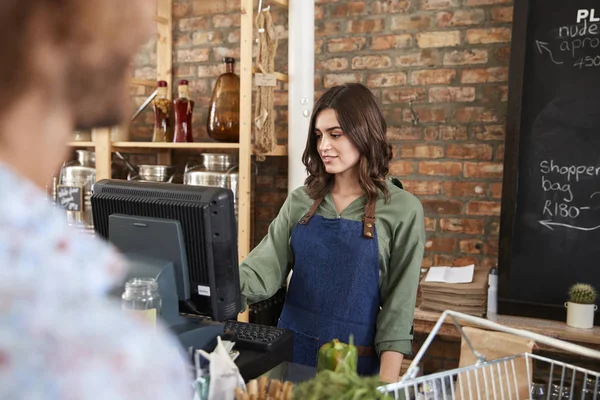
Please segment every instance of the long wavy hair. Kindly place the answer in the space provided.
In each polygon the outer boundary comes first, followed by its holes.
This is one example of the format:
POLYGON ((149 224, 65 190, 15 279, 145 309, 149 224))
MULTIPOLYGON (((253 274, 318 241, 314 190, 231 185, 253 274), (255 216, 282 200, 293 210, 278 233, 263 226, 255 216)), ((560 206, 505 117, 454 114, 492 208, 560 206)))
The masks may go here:
POLYGON ((317 146, 317 136, 315 132, 315 123, 318 116, 323 110, 332 109, 336 112, 338 121, 343 132, 358 150, 360 154, 358 165, 359 183, 361 187, 366 194, 369 202, 375 202, 378 196, 378 190, 382 191, 387 202, 389 195, 385 182, 389 169, 389 163, 392 158, 392 147, 386 139, 387 126, 381 110, 373 93, 364 85, 357 83, 349 83, 328 89, 315 104, 311 117, 308 137, 302 161, 306 168, 309 175, 305 181, 309 196, 314 199, 324 197, 331 186, 333 175, 327 173, 319 154, 317 146))

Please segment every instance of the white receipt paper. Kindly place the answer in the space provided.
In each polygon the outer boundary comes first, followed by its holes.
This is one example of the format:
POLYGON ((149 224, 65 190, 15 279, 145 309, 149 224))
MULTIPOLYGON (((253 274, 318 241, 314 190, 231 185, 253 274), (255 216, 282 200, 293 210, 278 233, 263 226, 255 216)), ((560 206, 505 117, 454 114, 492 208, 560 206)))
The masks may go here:
POLYGON ((463 267, 432 267, 430 268, 425 280, 427 282, 461 283, 470 283, 473 281, 474 271, 474 264, 463 267))

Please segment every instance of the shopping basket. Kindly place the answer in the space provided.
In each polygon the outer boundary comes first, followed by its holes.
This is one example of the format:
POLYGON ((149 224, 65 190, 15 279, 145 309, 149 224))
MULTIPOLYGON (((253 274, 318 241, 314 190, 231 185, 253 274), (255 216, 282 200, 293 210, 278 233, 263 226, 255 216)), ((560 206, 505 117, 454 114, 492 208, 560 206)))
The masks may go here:
POLYGON ((600 372, 595 371, 527 352, 492 360, 488 360, 472 346, 458 320, 466 322, 472 325, 525 338, 539 344, 552 347, 566 353, 580 356, 598 361, 596 370, 600 369, 600 352, 567 342, 524 330, 511 328, 485 319, 452 311, 445 311, 438 320, 410 365, 406 373, 398 382, 380 387, 380 391, 394 395, 394 399, 419 400, 472 400, 573 399, 600 400, 600 372), (468 347, 478 360, 474 365, 462 367, 429 375, 419 376, 419 364, 447 317, 451 318, 468 347), (516 372, 526 370, 526 374, 516 372))

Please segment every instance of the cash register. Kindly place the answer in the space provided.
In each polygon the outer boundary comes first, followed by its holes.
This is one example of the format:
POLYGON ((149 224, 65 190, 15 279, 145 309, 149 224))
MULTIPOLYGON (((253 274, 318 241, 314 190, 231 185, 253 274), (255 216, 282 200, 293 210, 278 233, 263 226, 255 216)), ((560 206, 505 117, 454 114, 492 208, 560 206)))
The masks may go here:
POLYGON ((232 190, 218 187, 117 180, 102 180, 95 183, 91 200, 95 232, 117 247, 130 261, 130 269, 122 287, 115 288, 113 294, 120 297, 126 281, 132 278, 153 278, 157 281, 162 302, 160 319, 176 335, 184 349, 202 349, 210 352, 215 347, 218 336, 234 341, 241 355, 236 361, 244 379, 251 379, 285 361, 292 361, 293 341, 291 332, 276 327, 236 322, 241 307, 237 239, 237 229, 232 190))

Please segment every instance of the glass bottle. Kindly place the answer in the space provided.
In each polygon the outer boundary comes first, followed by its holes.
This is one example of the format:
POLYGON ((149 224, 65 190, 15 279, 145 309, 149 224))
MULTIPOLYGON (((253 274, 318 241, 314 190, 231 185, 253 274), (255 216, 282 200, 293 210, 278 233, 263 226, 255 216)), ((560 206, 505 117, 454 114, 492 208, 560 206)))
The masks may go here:
POLYGON ((168 97, 168 86, 166 81, 158 81, 157 96, 153 103, 154 115, 154 123, 153 142, 171 142, 173 139, 172 108, 172 104, 168 97))
POLYGON ((209 108, 207 122, 207 129, 208 135, 216 141, 227 142, 239 142, 239 119, 240 97, 240 82, 239 78, 234 72, 234 58, 228 57, 224 57, 223 61, 226 72, 219 76, 214 87, 209 108))
POLYGON ((158 289, 158 284, 154 278, 135 278, 130 280, 126 283, 125 290, 122 296, 122 309, 136 318, 145 320, 154 326, 156 325, 156 321, 161 312, 162 302, 158 289))
POLYGON ((190 93, 189 82, 186 80, 180 80, 178 88, 178 98, 174 100, 175 125, 173 142, 193 142, 192 127, 192 116, 195 103, 190 97, 190 93))

